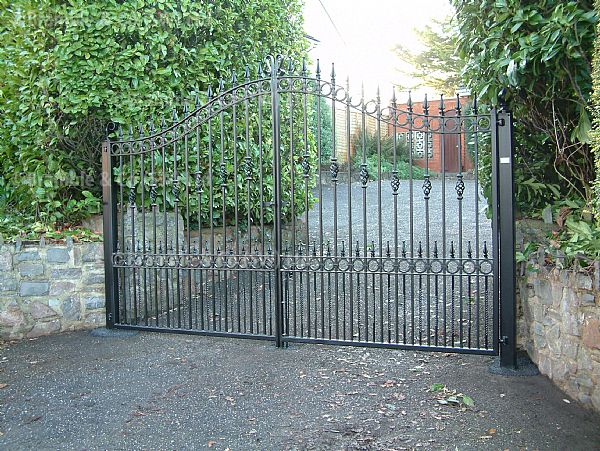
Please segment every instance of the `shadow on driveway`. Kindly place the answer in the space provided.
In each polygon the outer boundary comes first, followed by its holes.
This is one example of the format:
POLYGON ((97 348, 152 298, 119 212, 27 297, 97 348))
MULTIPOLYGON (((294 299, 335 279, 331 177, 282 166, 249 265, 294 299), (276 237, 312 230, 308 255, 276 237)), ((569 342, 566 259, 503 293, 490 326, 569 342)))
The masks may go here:
POLYGON ((9 384, 0 391, 0 449, 186 449, 237 450, 260 449, 514 449, 583 450, 600 449, 600 417, 570 401, 544 376, 507 378, 490 374, 487 370, 491 358, 485 357, 295 344, 287 349, 278 349, 268 342, 143 333, 128 338, 97 338, 85 331, 6 344, 0 350, 0 383, 9 384), (474 408, 438 404, 439 393, 427 391, 436 382, 474 399, 474 408))

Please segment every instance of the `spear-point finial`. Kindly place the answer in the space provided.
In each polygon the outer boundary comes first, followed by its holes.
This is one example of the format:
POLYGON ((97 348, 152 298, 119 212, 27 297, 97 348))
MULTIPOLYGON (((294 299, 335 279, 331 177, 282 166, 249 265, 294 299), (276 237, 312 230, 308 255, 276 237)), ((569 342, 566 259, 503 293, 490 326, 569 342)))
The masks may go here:
POLYGON ((443 116, 445 112, 444 107, 445 109, 444 100, 443 94, 440 94, 439 111, 440 115, 443 116))
POLYGON ((342 241, 341 257, 344 257, 345 255, 345 241, 342 241))
POLYGON ((423 106, 423 110, 425 115, 428 115, 429 113, 429 106, 427 94, 426 92, 424 96, 423 106))
POLYGON ((131 140, 133 139, 133 128, 131 124, 129 126, 129 132, 128 139, 131 140))
POLYGON ((472 249, 471 242, 470 240, 468 241, 467 254, 468 258, 472 258, 472 249))
POLYGON ((452 241, 451 240, 450 251, 450 256, 451 258, 455 258, 454 242, 452 241))
POLYGON ((187 115, 189 111, 189 108, 187 99, 185 100, 184 101, 183 111, 184 115, 187 115))
POLYGON ((232 71, 231 82, 232 86, 235 86, 237 82, 237 78, 236 71, 234 70, 232 71))
POLYGON ((397 100, 395 86, 393 86, 392 101, 392 105, 394 109, 396 108, 397 104, 397 100))
POLYGON ((438 247, 437 240, 435 240, 434 243, 434 249, 433 254, 434 258, 438 258, 438 247))
POLYGON ((413 110, 413 104, 411 95, 411 91, 409 89, 408 93, 408 97, 407 104, 408 110, 411 114, 413 110))
POLYGON ((405 258, 406 256, 406 241, 402 241, 402 257, 405 258))
POLYGON ((289 57, 288 60, 288 74, 293 74, 294 70, 294 63, 292 57, 289 57))
POLYGON ((172 113, 172 118, 173 122, 176 122, 177 120, 177 111, 175 107, 174 106, 172 113))
POLYGON ((359 242, 357 239, 356 242, 355 253, 356 257, 359 257, 360 255, 359 246, 360 248, 359 243, 359 242))
POLYGON ((488 258, 488 254, 487 241, 484 241, 483 246, 483 254, 484 258, 488 258))
POLYGON ((162 113, 161 116, 161 129, 165 129, 166 127, 166 119, 164 113, 162 113))
POLYGON ((210 99, 212 98, 213 94, 213 93, 211 85, 209 85, 207 89, 207 98, 210 99))
POLYGON ((386 249, 386 256, 389 257, 391 256, 390 242, 388 239, 386 249))
POLYGON ((331 75, 331 79, 333 84, 335 84, 335 75, 336 77, 335 70, 335 65, 332 61, 331 75))
POLYGON ((153 120, 151 120, 148 126, 150 134, 154 134, 155 130, 155 125, 153 120))
POLYGON ((138 133, 140 138, 143 138, 144 136, 144 127, 142 122, 140 122, 138 128, 138 133))
POLYGON ((258 64, 258 78, 262 78, 263 76, 263 69, 262 62, 259 61, 258 64))
POLYGON ((123 130, 121 125, 119 125, 118 130, 118 137, 121 142, 123 139, 123 130))
POLYGON ((477 94, 475 93, 473 97, 473 112, 476 116, 478 113, 478 109, 477 94))
POLYGON ((302 76, 306 76, 307 72, 307 68, 306 59, 307 58, 303 57, 302 62, 302 76))
POLYGON ((247 82, 251 81, 250 80, 250 70, 248 64, 246 64, 244 74, 244 80, 247 82))
POLYGON ((456 107, 457 115, 460 116, 461 110, 460 98, 460 94, 458 92, 456 95, 456 107))
POLYGON ((199 94, 200 93, 196 92, 195 97, 195 109, 198 109, 200 106, 200 99, 199 94))
POLYGON ((224 92, 224 81, 222 77, 219 80, 219 91, 220 93, 224 92))
POLYGON ((418 252, 418 257, 421 258, 423 253, 422 247, 422 243, 423 242, 419 241, 418 252))
POLYGON ((316 66, 316 78, 319 79, 320 79, 321 75, 320 61, 321 60, 317 59, 316 66))

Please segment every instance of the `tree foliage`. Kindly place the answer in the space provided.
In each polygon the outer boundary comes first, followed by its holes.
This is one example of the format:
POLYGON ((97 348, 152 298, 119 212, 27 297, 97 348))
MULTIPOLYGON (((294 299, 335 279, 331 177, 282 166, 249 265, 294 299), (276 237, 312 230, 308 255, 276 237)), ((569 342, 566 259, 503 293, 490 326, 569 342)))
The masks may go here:
POLYGON ((519 0, 454 0, 460 32, 458 42, 460 53, 466 62, 464 77, 472 91, 478 93, 483 100, 497 105, 499 92, 506 87, 506 99, 515 113, 517 154, 516 164, 517 204, 526 212, 542 208, 556 198, 554 193, 581 199, 589 209, 593 199, 592 183, 595 171, 590 148, 590 133, 591 123, 588 111, 591 88, 591 61, 597 15, 590 0, 575 1, 549 0, 530 2, 519 0), (524 186, 539 193, 527 202, 524 186))
POLYGON ((459 57, 457 50, 458 37, 456 28, 451 23, 451 16, 442 21, 435 20, 432 25, 427 25, 421 30, 417 32, 424 50, 418 51, 399 43, 394 50, 399 59, 411 69, 406 71, 411 77, 420 81, 422 85, 435 89, 440 93, 454 95, 462 85, 461 74, 465 62, 459 57))
POLYGON ((298 58, 305 54, 307 46, 303 36, 300 0, 230 0, 226 2, 204 2, 193 0, 91 0, 0 0, 0 194, 0 209, 20 214, 39 222, 42 228, 72 224, 99 210, 100 143, 107 121, 123 124, 159 116, 173 105, 206 90, 209 84, 216 85, 219 76, 229 76, 235 69, 241 74, 246 63, 253 66, 267 54, 280 52, 298 58))

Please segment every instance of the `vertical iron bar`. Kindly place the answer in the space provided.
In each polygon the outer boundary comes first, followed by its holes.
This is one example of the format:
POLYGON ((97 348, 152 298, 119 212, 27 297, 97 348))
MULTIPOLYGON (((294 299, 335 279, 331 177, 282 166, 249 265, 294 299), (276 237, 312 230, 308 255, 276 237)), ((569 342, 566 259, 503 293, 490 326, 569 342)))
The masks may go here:
POLYGON ((278 58, 273 58, 271 68, 271 90, 272 112, 273 128, 272 132, 273 154, 274 203, 274 248, 275 294, 275 341, 277 347, 282 347, 283 343, 283 289, 281 267, 281 183, 280 138, 280 104, 278 82, 278 58))

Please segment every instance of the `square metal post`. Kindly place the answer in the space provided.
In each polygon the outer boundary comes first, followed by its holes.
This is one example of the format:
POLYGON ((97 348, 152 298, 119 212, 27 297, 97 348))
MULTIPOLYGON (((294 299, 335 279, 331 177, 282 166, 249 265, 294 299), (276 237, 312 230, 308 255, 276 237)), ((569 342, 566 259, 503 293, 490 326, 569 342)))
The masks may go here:
POLYGON ((512 115, 504 105, 497 113, 497 161, 493 162, 498 165, 497 169, 499 226, 499 247, 500 307, 500 335, 499 339, 500 349, 500 366, 506 368, 517 369, 517 341, 516 324, 517 320, 516 301, 516 274, 515 251, 514 187, 513 164, 513 130, 512 115))
POLYGON ((115 324, 119 322, 117 305, 118 299, 118 291, 116 285, 116 272, 113 265, 112 255, 116 250, 116 243, 115 234, 117 230, 117 215, 116 192, 114 189, 112 159, 110 149, 110 141, 106 140, 102 145, 102 181, 103 203, 103 229, 104 251, 105 287, 106 325, 107 328, 113 328, 115 324))

